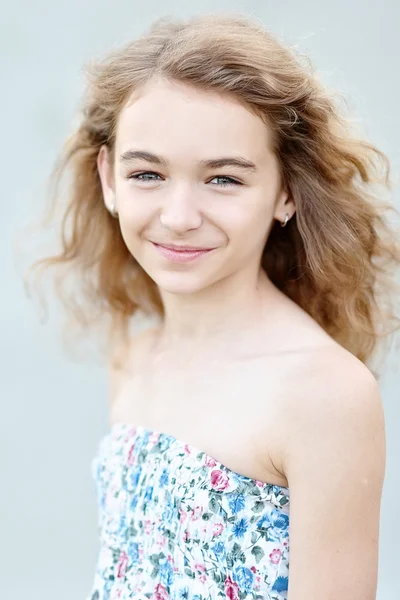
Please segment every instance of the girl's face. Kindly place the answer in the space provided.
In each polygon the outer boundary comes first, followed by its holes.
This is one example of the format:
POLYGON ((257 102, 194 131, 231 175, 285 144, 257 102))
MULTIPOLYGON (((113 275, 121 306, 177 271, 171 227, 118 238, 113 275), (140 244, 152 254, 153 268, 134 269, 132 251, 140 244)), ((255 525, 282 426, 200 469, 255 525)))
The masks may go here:
POLYGON ((180 84, 161 80, 152 82, 132 97, 121 112, 117 126, 114 164, 110 165, 106 146, 101 148, 98 158, 98 166, 106 205, 109 209, 114 205, 118 215, 122 235, 130 253, 162 290, 175 294, 193 293, 244 270, 258 274, 263 250, 274 219, 283 221, 286 213, 291 217, 294 211, 294 205, 287 192, 282 188, 277 159, 272 150, 271 134, 264 123, 236 100, 180 84), (186 253, 162 249, 162 244, 196 248, 198 252, 186 253))

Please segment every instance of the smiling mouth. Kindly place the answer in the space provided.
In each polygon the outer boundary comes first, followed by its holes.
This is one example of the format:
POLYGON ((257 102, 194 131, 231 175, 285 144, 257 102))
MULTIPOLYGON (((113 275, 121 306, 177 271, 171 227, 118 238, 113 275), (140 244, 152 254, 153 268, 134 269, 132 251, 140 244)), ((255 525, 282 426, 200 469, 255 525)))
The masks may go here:
POLYGON ((188 262, 199 258, 213 251, 216 248, 197 248, 181 246, 172 246, 162 245, 152 242, 153 245, 160 254, 164 257, 171 261, 176 262, 188 262))
POLYGON ((178 252, 189 252, 208 251, 214 249, 212 248, 197 247, 187 246, 174 245, 166 244, 159 244, 155 242, 151 242, 157 246, 158 246, 178 252))

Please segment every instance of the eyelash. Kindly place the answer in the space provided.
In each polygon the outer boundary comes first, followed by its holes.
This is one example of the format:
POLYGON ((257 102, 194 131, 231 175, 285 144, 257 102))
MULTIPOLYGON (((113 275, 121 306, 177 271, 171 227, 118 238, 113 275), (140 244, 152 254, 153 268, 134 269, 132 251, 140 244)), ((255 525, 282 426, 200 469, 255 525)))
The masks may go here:
MULTIPOLYGON (((240 182, 230 177, 217 175, 212 178, 215 179, 222 179, 229 180, 229 183, 217 184, 220 187, 228 187, 232 185, 239 185, 237 186, 244 185, 240 182)), ((128 179, 131 179, 139 181, 154 181, 154 179, 139 179, 140 176, 144 175, 148 175, 150 174, 159 176, 157 173, 153 172, 143 172, 139 173, 128 176, 128 179)))

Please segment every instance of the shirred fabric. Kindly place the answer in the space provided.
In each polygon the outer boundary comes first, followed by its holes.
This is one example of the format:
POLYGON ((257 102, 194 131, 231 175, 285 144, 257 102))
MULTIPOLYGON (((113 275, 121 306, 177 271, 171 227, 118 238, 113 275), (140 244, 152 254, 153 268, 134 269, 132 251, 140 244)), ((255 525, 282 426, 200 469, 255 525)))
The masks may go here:
POLYGON ((93 586, 86 600, 214 600, 219 599, 240 600, 287 600, 289 560, 289 488, 259 481, 232 471, 204 452, 168 434, 118 422, 101 441, 91 466, 96 488, 100 545, 93 586))

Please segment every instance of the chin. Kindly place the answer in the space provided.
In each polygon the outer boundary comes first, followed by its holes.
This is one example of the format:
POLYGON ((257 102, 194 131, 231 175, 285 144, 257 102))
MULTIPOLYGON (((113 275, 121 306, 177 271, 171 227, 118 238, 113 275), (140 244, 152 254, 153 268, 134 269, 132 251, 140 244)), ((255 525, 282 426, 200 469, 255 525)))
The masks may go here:
POLYGON ((157 285, 161 291, 177 295, 188 295, 196 293, 209 286, 212 282, 212 281, 198 275, 199 274, 183 273, 158 273, 154 276, 149 274, 157 285))

